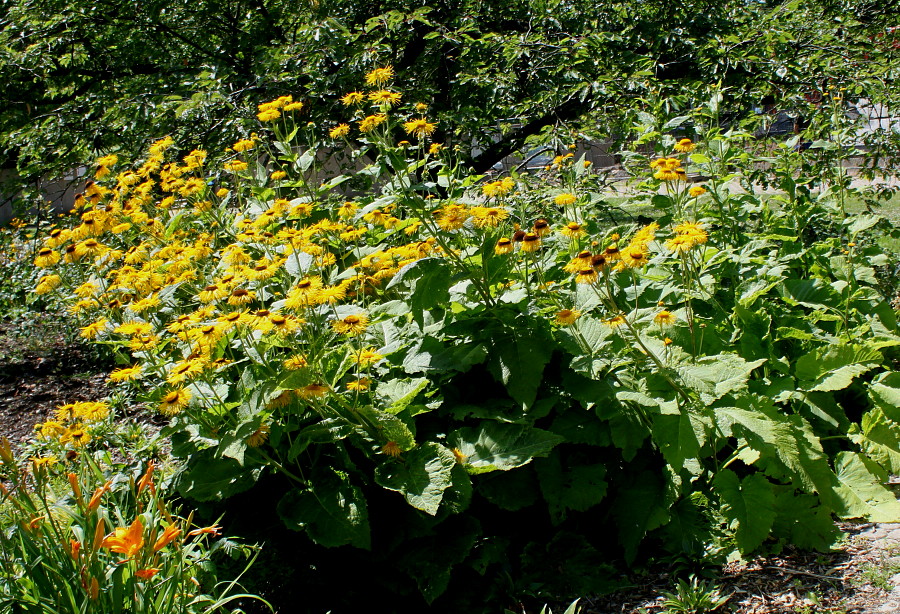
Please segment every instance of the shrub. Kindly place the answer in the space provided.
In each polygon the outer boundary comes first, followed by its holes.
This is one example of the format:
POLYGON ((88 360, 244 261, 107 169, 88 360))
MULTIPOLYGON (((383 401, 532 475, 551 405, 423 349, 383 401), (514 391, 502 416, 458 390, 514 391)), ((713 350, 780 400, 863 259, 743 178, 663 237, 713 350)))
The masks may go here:
MULTIPOLYGON (((838 535, 832 517, 898 520, 900 505, 883 485, 888 471, 900 472, 896 317, 877 287, 872 267, 885 260, 867 233, 880 222, 874 215, 850 215, 827 197, 814 198, 787 163, 798 153, 785 146, 774 166, 785 192, 783 206, 731 188, 732 173, 751 164, 740 133, 721 133, 714 121, 716 97, 695 118, 704 129, 698 143, 657 133, 647 137, 658 153, 641 161, 641 200, 662 212, 651 224, 612 221, 584 160, 560 154, 544 179, 466 177, 453 163, 452 147, 430 142, 427 105, 401 106, 401 95, 381 85, 371 92, 345 95, 349 118, 323 133, 299 118, 303 106, 286 96, 260 106, 259 120, 274 136, 239 140, 221 173, 204 167, 205 152, 196 150, 176 160, 170 139, 155 143, 141 166, 114 174, 115 156, 105 156, 70 225, 47 238, 36 265, 48 268, 37 292, 62 292, 83 322, 82 335, 131 353, 135 362, 110 377, 143 390, 147 401, 168 416, 173 453, 186 461, 177 481, 183 494, 202 501, 222 499, 251 488, 264 473, 277 473, 290 482, 277 507, 283 522, 321 546, 371 548, 413 577, 428 601, 443 593, 456 565, 485 570, 526 561, 548 563, 557 549, 580 553, 575 563, 590 566, 611 551, 631 564, 648 538, 676 553, 751 552, 769 543, 828 549, 838 535), (324 163, 350 130, 359 131, 362 148, 343 150, 343 173, 324 163), (691 167, 712 177, 703 187, 687 181, 691 167), (832 234, 807 232, 817 216, 827 221, 832 234), (384 533, 372 536, 372 518, 384 533)), ((849 186, 840 182, 828 193, 838 198, 849 186)))

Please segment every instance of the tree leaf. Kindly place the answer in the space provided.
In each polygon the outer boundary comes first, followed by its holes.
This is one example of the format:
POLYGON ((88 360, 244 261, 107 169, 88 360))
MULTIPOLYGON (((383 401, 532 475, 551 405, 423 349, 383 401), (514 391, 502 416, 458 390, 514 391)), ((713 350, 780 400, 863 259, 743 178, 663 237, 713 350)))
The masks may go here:
POLYGON ((402 459, 388 460, 377 467, 375 475, 376 482, 385 488, 401 493, 410 505, 433 516, 437 513, 445 490, 452 484, 451 472, 456 463, 455 457, 451 451, 434 442, 427 442, 404 455, 402 459))
POLYGON ((774 502, 775 496, 770 483, 761 473, 753 473, 741 480, 732 470, 724 469, 717 474, 713 483, 716 493, 723 503, 721 511, 734 527, 736 543, 743 554, 751 552, 760 546, 769 535, 775 518, 774 502))
POLYGON ((828 391, 841 390, 849 386, 853 378, 870 370, 883 361, 883 355, 877 350, 854 344, 832 345, 816 349, 801 357, 796 362, 795 373, 803 389, 811 391, 828 391))
POLYGON ((483 473, 497 470, 506 471, 527 464, 536 456, 545 456, 554 446, 563 441, 562 437, 547 431, 523 425, 498 423, 484 420, 479 427, 464 427, 450 434, 448 440, 451 446, 457 449, 466 457, 465 466, 469 473, 483 473))

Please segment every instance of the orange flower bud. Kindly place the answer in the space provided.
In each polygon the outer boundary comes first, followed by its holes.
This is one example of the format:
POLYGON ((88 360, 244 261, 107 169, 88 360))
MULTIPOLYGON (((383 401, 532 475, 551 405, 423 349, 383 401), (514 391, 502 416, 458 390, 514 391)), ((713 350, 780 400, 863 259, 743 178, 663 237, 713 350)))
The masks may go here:
POLYGON ((149 463, 145 472, 138 484, 138 494, 139 494, 149 487, 151 493, 155 493, 155 488, 152 477, 154 471, 156 467, 155 463, 152 459, 149 463))
POLYGON ((89 502, 88 507, 89 511, 94 511, 98 508, 103 494, 108 491, 111 485, 112 481, 107 481, 103 486, 96 489, 89 502))
POLYGON ((82 493, 78 481, 78 476, 73 473, 68 473, 67 477, 71 487, 73 493, 79 504, 79 505, 83 505, 82 493))

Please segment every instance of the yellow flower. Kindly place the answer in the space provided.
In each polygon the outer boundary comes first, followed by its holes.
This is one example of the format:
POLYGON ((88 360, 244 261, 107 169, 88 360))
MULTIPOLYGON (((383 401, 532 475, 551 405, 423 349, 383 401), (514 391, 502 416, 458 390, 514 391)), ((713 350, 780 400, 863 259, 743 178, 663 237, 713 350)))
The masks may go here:
POLYGON ((164 395, 160 400, 159 409, 160 413, 169 416, 175 415, 188 405, 192 394, 185 388, 173 390, 164 395))
POLYGON ((184 360, 174 365, 167 377, 167 382, 174 385, 192 379, 203 371, 203 364, 195 360, 184 360))
POLYGON ((274 181, 277 181, 283 179, 287 177, 287 173, 284 171, 275 171, 270 174, 270 179, 274 181))
POLYGON ((400 93, 387 90, 379 90, 370 93, 368 97, 370 101, 383 107, 389 107, 399 103, 402 97, 400 93))
POLYGON ((420 139, 433 133, 436 129, 436 124, 430 123, 424 118, 419 118, 404 123, 404 128, 407 134, 413 135, 420 139))
POLYGON ((297 394, 302 398, 308 400, 314 398, 320 398, 326 395, 329 389, 324 384, 313 383, 297 390, 297 394))
POLYGON ((399 445, 394 441, 389 441, 381 447, 381 451, 387 455, 395 458, 401 455, 402 451, 399 445))
POLYGON ((268 109, 257 114, 257 118, 262 122, 266 122, 273 121, 279 118, 281 115, 280 111, 276 109, 268 109))
POLYGON ((91 439, 91 435, 81 426, 76 424, 65 431, 59 438, 60 443, 65 444, 71 442, 73 446, 80 447, 86 445, 91 439))
POLYGON ((674 150, 678 152, 685 153, 689 152, 694 150, 696 146, 689 138, 681 138, 674 146, 674 150))
POLYGON ((626 323, 626 320, 624 316, 620 314, 607 319, 602 320, 603 324, 604 324, 612 328, 618 327, 626 323))
POLYGON ((689 188, 688 192, 691 197, 698 197, 706 193, 708 191, 702 186, 693 186, 689 188))
POLYGON ((583 284, 591 284, 597 281, 598 277, 597 271, 593 268, 588 268, 579 270, 576 276, 576 283, 583 284))
POLYGON ((262 424, 247 438, 246 442, 248 446, 253 448, 261 446, 268 438, 270 427, 268 424, 262 424))
POLYGON ((354 357, 356 364, 361 367, 366 367, 375 363, 384 358, 385 357, 377 352, 374 347, 368 347, 357 352, 354 357))
POLYGON ((367 315, 363 313, 347 315, 339 320, 333 320, 331 324, 335 332, 348 335, 354 335, 362 333, 368 325, 368 319, 367 315))
POLYGON ((620 266, 624 268, 638 268, 646 264, 649 260, 649 250, 646 243, 641 242, 637 243, 633 241, 622 251, 621 258, 621 262, 620 266))
POLYGON ((61 277, 57 275, 48 275, 41 277, 37 286, 34 291, 37 295, 47 294, 60 285, 61 281, 61 277))
POLYGON ((366 390, 370 387, 371 383, 371 379, 367 377, 363 377, 349 382, 346 385, 347 390, 352 391, 361 392, 366 390))
POLYGON ((664 309, 659 312, 654 318, 655 323, 661 326, 667 326, 672 324, 678 319, 673 313, 669 311, 664 309))
POLYGON ((330 130, 329 135, 332 138, 340 138, 344 137, 348 135, 350 130, 350 126, 345 123, 340 123, 330 130))
POLYGON ((237 152, 244 152, 254 148, 256 143, 251 139, 241 139, 232 145, 232 149, 237 152))
POLYGON ((438 143, 432 143, 429 148, 428 153, 431 155, 435 155, 441 151, 443 149, 443 145, 438 143))
POLYGON ((101 331, 105 329, 108 322, 106 318, 102 318, 80 329, 80 336, 87 339, 93 339, 97 337, 101 331))
POLYGON ((571 325, 581 316, 581 312, 577 310, 563 309, 557 313, 554 321, 558 324, 563 325, 571 325))
POLYGON ((473 221, 473 225, 477 228, 492 227, 497 227, 504 220, 509 217, 509 213, 506 209, 498 207, 473 207, 470 209, 473 221))
POLYGON ((366 85, 379 87, 387 83, 392 80, 394 76, 394 71, 391 65, 388 66, 374 69, 365 76, 366 85))
POLYGON ((533 252, 538 250, 541 245, 541 238, 535 233, 526 233, 522 240, 521 247, 521 252, 533 252))
POLYGON ((239 160, 233 160, 224 164, 223 167, 225 170, 233 172, 238 172, 246 170, 248 168, 248 164, 246 162, 239 160))
POLYGON ((512 252, 514 248, 514 244, 512 240, 504 237, 498 240, 495 246, 494 250, 496 255, 508 254, 512 252))
POLYGON ((106 167, 111 167, 116 165, 118 161, 118 156, 114 154, 109 154, 101 157, 96 160, 96 165, 106 167))
POLYGON ((50 248, 44 247, 39 250, 34 262, 35 267, 44 268, 57 264, 61 258, 61 254, 50 248))
POLYGON ((566 206, 576 203, 577 198, 574 194, 568 193, 561 193, 555 197, 554 202, 557 205, 562 206, 566 206))
POLYGON ((306 367, 308 363, 304 356, 298 354, 290 357, 283 362, 284 367, 289 370, 298 370, 306 367))
POLYGON ((569 222, 565 226, 561 228, 560 233, 569 238, 573 239, 584 236, 586 233, 582 225, 576 222, 569 222))
POLYGON ((340 101, 346 106, 355 105, 362 103, 365 99, 365 95, 361 92, 351 92, 341 97, 340 101))
POLYGON ((376 128, 379 125, 383 123, 387 120, 387 115, 380 113, 365 117, 364 119, 359 122, 359 128, 361 132, 366 133, 370 132, 376 128))
POLYGON ((119 368, 113 371, 109 374, 108 379, 113 382, 130 381, 141 378, 142 373, 142 369, 141 365, 135 365, 135 366, 119 368))

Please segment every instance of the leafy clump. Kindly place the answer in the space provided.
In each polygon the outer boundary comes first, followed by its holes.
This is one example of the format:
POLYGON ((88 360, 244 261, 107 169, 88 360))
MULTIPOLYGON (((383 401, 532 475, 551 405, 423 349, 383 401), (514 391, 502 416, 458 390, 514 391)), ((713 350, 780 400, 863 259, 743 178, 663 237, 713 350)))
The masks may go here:
MULTIPOLYGON (((36 292, 63 294, 83 325, 82 334, 132 357, 134 363, 111 375, 169 417, 173 453, 185 461, 178 479, 182 493, 197 500, 219 500, 253 488, 262 475, 277 474, 289 484, 276 508, 285 524, 323 546, 378 547, 383 560, 399 560, 429 601, 444 592, 457 565, 481 571, 514 563, 527 576, 543 558, 537 545, 518 544, 522 557, 484 545, 532 538, 517 522, 546 533, 545 544, 574 544, 585 567, 592 551, 634 562, 646 540, 660 540, 676 553, 741 552, 787 543, 823 549, 838 537, 831 516, 900 520, 900 505, 882 485, 888 471, 898 471, 895 348, 900 343, 895 314, 877 288, 872 267, 885 259, 866 233, 872 225, 835 207, 830 234, 810 241, 799 196, 780 209, 754 193, 732 194, 727 170, 746 161, 739 134, 723 134, 715 120, 719 92, 694 117, 702 139, 656 135, 657 156, 632 157, 643 177, 636 199, 652 202, 661 214, 649 223, 610 221, 587 163, 560 154, 543 179, 510 176, 490 181, 462 175, 448 149, 430 141, 433 126, 420 109, 404 107, 383 76, 379 88, 346 99, 346 114, 326 136, 294 118, 298 103, 286 96, 260 106, 260 120, 273 136, 239 140, 222 170, 206 168, 201 149, 177 158, 170 139, 157 142, 139 167, 114 173, 116 157, 106 156, 66 227, 50 233, 35 263, 47 269, 36 292), (360 150, 341 146, 350 129, 359 133, 360 150), (687 181, 693 169, 711 178, 702 188, 687 181), (401 526, 385 518, 414 518, 401 526)), ((788 182, 796 152, 787 146, 770 172, 788 182)))

